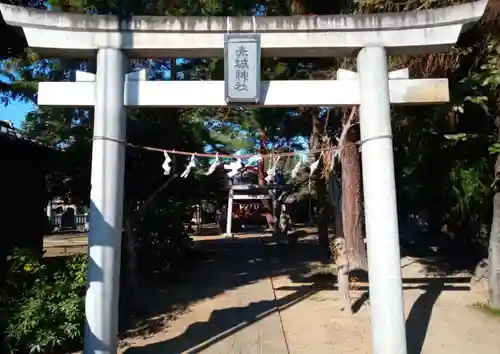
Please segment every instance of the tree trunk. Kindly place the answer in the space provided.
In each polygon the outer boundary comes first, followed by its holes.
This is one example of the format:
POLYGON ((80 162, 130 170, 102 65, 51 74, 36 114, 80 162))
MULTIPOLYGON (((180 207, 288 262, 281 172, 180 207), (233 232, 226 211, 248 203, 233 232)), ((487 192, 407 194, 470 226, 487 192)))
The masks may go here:
POLYGON ((367 260, 365 247, 363 238, 362 217, 361 190, 361 166, 360 153, 358 147, 354 143, 358 140, 356 127, 352 127, 346 134, 345 144, 341 156, 343 195, 343 206, 342 221, 347 253, 351 270, 357 268, 367 270, 367 260))
MULTIPOLYGON (((318 220, 317 224, 318 230, 318 241, 321 246, 329 253, 329 238, 328 233, 329 211, 327 197, 327 193, 325 181, 320 171, 315 177, 315 184, 317 199, 317 206, 318 220)), ((320 168, 322 165, 320 163, 320 168)))
MULTIPOLYGON (((314 180, 317 200, 316 205, 318 216, 317 229, 318 227, 318 241, 320 245, 325 248, 325 251, 329 256, 330 252, 328 231, 329 211, 327 196, 327 190, 323 170, 324 165, 321 160, 315 173, 314 180)), ((321 121, 319 117, 319 109, 315 109, 310 111, 312 123, 312 129, 309 143, 311 149, 320 149, 324 146, 322 139, 324 132, 324 122, 321 121)), ((320 152, 315 152, 314 157, 315 161, 320 158, 320 152)))
POLYGON ((498 155, 495 167, 495 180, 496 184, 494 185, 495 191, 493 203, 493 211, 492 224, 489 245, 489 260, 488 264, 489 288, 489 300, 491 308, 500 309, 500 190, 497 184, 500 177, 500 155, 498 155))
MULTIPOLYGON (((268 227, 272 230, 274 230, 274 222, 271 204, 269 200, 261 200, 261 204, 268 227)), ((259 186, 266 186, 265 175, 265 171, 264 160, 260 159, 258 163, 258 182, 259 186)), ((266 154, 265 143, 265 135, 261 130, 260 137, 260 154, 266 154)))
POLYGON ((339 237, 344 238, 343 228, 342 213, 342 205, 341 186, 339 187, 339 183, 341 184, 343 181, 339 181, 335 171, 331 171, 329 179, 330 198, 332 210, 334 215, 335 229, 335 237, 339 237))
POLYGON ((306 14, 306 2, 304 1, 292 0, 291 3, 291 11, 293 15, 301 15, 306 14))
POLYGON ((133 301, 137 292, 139 279, 138 274, 137 264, 136 241, 134 235, 133 225, 130 218, 125 214, 124 223, 124 229, 125 243, 127 251, 128 257, 127 267, 128 271, 128 279, 130 287, 131 294, 128 294, 133 301))

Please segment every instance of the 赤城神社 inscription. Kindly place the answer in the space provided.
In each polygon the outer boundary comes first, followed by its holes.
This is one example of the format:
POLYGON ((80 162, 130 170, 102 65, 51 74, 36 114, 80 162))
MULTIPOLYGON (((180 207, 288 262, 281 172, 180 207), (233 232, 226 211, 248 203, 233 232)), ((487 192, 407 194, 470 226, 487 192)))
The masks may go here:
POLYGON ((260 47, 260 39, 259 35, 235 35, 227 34, 225 40, 225 55, 224 59, 225 73, 225 95, 227 103, 259 103, 260 99, 260 66, 261 62, 260 47))
POLYGON ((235 68, 235 75, 234 90, 239 92, 243 91, 248 92, 248 68, 249 70, 248 61, 248 51, 245 45, 240 45, 236 51, 236 57, 234 66, 235 68))

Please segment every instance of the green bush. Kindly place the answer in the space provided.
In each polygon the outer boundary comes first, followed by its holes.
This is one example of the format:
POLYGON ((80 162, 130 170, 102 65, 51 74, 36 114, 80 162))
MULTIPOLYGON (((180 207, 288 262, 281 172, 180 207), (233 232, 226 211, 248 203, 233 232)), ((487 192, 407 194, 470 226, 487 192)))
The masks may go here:
MULTIPOLYGON (((183 222, 187 222, 186 217, 186 206, 182 203, 177 202, 173 200, 169 200, 164 205, 156 206, 139 217, 135 222, 133 231, 135 238, 139 269, 140 275, 147 275, 155 273, 167 274, 181 267, 186 255, 186 251, 190 249, 192 241, 185 231, 183 222)), ((127 258, 121 257, 126 262, 127 258)), ((125 257, 128 255, 124 251, 125 257)), ((158 198, 157 202, 162 201, 158 198)))
POLYGON ((83 337, 85 285, 86 281, 87 255, 78 255, 65 258, 46 258, 42 259, 32 254, 16 249, 8 258, 8 271, 5 284, 1 290, 0 307, 1 324, 4 329, 7 349, 11 353, 67 353, 81 348, 83 337))

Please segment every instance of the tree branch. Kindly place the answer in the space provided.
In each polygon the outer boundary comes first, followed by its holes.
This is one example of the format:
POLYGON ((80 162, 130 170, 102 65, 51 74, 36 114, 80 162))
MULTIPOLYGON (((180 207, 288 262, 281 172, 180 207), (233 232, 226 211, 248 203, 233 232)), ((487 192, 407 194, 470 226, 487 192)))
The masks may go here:
POLYGON ((177 177, 180 175, 178 174, 174 174, 161 186, 149 196, 137 211, 141 211, 145 209, 155 198, 160 193, 166 188, 167 188, 170 183, 177 177))
POLYGON ((358 123, 354 123, 354 119, 355 119, 357 115, 358 109, 357 107, 353 107, 347 120, 343 125, 343 128, 340 136, 337 140, 339 148, 339 150, 341 153, 345 142, 346 136, 350 128, 357 124, 358 123))

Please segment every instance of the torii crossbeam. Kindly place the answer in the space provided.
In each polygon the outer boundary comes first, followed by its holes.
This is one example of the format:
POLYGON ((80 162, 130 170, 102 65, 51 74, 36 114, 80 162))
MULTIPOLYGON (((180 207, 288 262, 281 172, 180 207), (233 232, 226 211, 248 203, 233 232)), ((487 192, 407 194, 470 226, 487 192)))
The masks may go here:
MULTIPOLYGON (((146 81, 146 71, 142 70, 126 76, 123 99, 125 107, 219 107, 227 105, 224 94, 224 81, 146 81)), ((260 107, 345 106, 359 105, 361 101, 359 83, 356 73, 345 70, 339 70, 337 74, 337 80, 314 80, 270 81, 261 83, 261 94, 260 107)), ((408 79, 408 70, 402 69, 389 74, 389 96, 392 104, 427 104, 449 102, 448 79, 408 79)), ((40 82, 38 92, 38 105, 49 106, 94 107, 96 100, 96 88, 95 75, 90 73, 77 72, 76 82, 40 82)), ((253 108, 257 105, 248 104, 253 108)))

